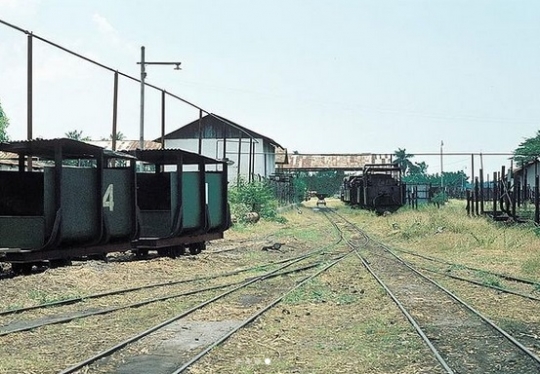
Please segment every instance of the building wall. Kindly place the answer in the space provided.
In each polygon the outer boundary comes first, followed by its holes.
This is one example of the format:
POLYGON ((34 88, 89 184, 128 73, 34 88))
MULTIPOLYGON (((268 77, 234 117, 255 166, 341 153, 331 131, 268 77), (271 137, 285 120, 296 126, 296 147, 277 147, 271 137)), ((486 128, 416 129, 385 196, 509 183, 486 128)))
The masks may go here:
POLYGON ((11 163, 6 163, 0 162, 0 170, 16 170, 18 169, 18 165, 11 163))
MULTIPOLYGON (((226 157, 234 163, 228 166, 228 182, 236 181, 238 176, 245 180, 249 180, 250 138, 242 138, 239 156, 239 138, 235 139, 227 139, 226 152, 226 157)), ((275 155, 274 147, 260 138, 253 139, 254 153, 254 164, 253 168, 255 177, 260 176, 266 178, 275 172, 275 155)), ((210 138, 212 139, 202 139, 202 154, 208 157, 223 160, 223 139, 210 138)), ((165 148, 178 148, 192 152, 198 153, 198 139, 165 139, 165 148)))
MULTIPOLYGON (((537 173, 540 174, 540 163, 534 163, 526 166, 525 166, 527 177, 527 183, 529 187, 534 188, 535 184, 535 177, 537 173)), ((521 171, 520 176, 520 181, 522 181, 522 173, 521 171)))

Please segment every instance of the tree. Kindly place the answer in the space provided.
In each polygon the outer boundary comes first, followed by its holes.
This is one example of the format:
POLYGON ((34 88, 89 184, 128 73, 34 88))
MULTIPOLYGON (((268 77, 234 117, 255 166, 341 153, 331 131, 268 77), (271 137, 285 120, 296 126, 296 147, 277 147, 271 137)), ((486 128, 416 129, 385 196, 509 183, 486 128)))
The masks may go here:
POLYGON ((409 167, 407 174, 403 176, 403 181, 407 183, 418 184, 428 183, 429 177, 427 173, 428 165, 423 161, 421 162, 416 162, 409 167))
POLYGON ((121 141, 126 139, 126 137, 122 132, 118 131, 114 137, 113 134, 110 134, 108 138, 104 137, 101 138, 102 141, 113 141, 111 140, 121 141))
POLYGON ((298 173, 297 178, 298 180, 303 182, 308 191, 317 191, 317 193, 323 194, 330 196, 339 192, 344 176, 344 172, 340 170, 322 170, 324 171, 308 172, 302 172, 298 173))
POLYGON ((10 140, 8 135, 7 132, 7 128, 9 125, 9 119, 3 110, 1 104, 0 105, 0 142, 5 142, 10 140))
MULTIPOLYGON (((443 176, 444 184, 446 188, 450 188, 459 189, 465 187, 468 182, 468 177, 463 170, 455 172, 443 172, 443 176)), ((439 173, 431 174, 426 173, 422 174, 418 173, 419 174, 410 174, 402 178, 404 182, 410 184, 430 184, 434 186, 439 186, 441 182, 441 177, 439 173)))
POLYGON ((417 171, 417 174, 426 175, 427 173, 428 165, 424 162, 426 161, 423 161, 419 163, 417 162, 415 162, 415 167, 417 171))
POLYGON ((83 138, 83 131, 81 130, 72 130, 74 131, 69 131, 65 133, 65 136, 70 139, 81 141, 87 141, 91 140, 91 138, 87 136, 84 136, 83 138))
POLYGON ((114 140, 121 141, 126 139, 126 136, 120 131, 119 130, 114 138, 112 133, 109 137, 110 140, 114 140))
POLYGON ((405 149, 398 148, 398 150, 394 152, 395 158, 394 163, 396 163, 401 169, 404 175, 411 171, 411 168, 414 172, 415 166, 410 159, 414 157, 414 155, 412 154, 408 154, 405 149))
POLYGON ((540 130, 538 130, 535 136, 531 138, 525 138, 525 140, 519 144, 519 146, 514 150, 513 155, 514 153, 513 160, 519 164, 523 163, 524 164, 534 160, 538 157, 540 157, 540 130))

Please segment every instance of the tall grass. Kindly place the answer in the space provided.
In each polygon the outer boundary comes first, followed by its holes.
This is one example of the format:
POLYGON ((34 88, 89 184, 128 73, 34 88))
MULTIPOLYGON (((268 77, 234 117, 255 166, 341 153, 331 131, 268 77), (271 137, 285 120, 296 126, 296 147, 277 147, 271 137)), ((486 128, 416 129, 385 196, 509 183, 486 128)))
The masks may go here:
POLYGON ((451 200, 439 208, 430 204, 414 209, 406 207, 391 215, 384 217, 378 217, 368 212, 346 208, 342 210, 349 213, 352 219, 372 235, 393 246, 416 251, 423 254, 441 256, 453 262, 483 267, 491 269, 540 278, 540 230, 532 224, 511 224, 494 222, 488 218, 467 216, 464 201, 451 200))

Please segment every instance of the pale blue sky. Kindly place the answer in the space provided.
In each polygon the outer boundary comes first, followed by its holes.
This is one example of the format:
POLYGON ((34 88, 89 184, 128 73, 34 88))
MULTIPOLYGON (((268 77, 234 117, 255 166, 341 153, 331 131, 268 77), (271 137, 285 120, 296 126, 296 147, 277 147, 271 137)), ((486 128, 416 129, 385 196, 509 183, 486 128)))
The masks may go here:
MULTIPOLYGON (((139 77, 140 45, 146 45, 147 61, 182 61, 182 71, 162 66, 149 66, 147 81, 276 140, 289 150, 304 153, 391 153, 401 147, 410 152, 438 152, 443 139, 445 152, 511 152, 526 137, 534 136, 540 125, 540 1, 528 0, 303 0, 192 0, 0 0, 0 18, 130 75, 139 77)), ((96 139, 111 134, 113 75, 35 40, 34 65, 35 73, 34 136, 58 137, 75 128, 96 139)), ((26 138, 26 36, 0 24, 0 102, 12 121, 8 131, 13 139, 26 138)), ((139 85, 120 79, 119 130, 133 140, 139 137, 139 85)), ((145 139, 160 136, 160 94, 147 89, 145 139)), ((199 117, 196 109, 168 100, 167 131, 171 131, 199 117)), ((444 170, 470 169, 470 156, 446 157, 444 170)), ((492 171, 504 162, 504 157, 484 157, 485 170, 492 171)), ((430 164, 429 172, 439 172, 439 157, 417 158, 430 164)))

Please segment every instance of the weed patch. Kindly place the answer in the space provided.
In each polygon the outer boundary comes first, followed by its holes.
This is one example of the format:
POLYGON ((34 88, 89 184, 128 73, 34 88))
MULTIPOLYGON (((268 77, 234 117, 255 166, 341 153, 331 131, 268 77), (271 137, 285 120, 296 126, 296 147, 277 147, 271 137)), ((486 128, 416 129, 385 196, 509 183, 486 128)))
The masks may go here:
POLYGON ((535 257, 531 258, 524 261, 522 265, 522 271, 526 274, 532 275, 536 275, 540 273, 540 256, 538 255, 535 257))

